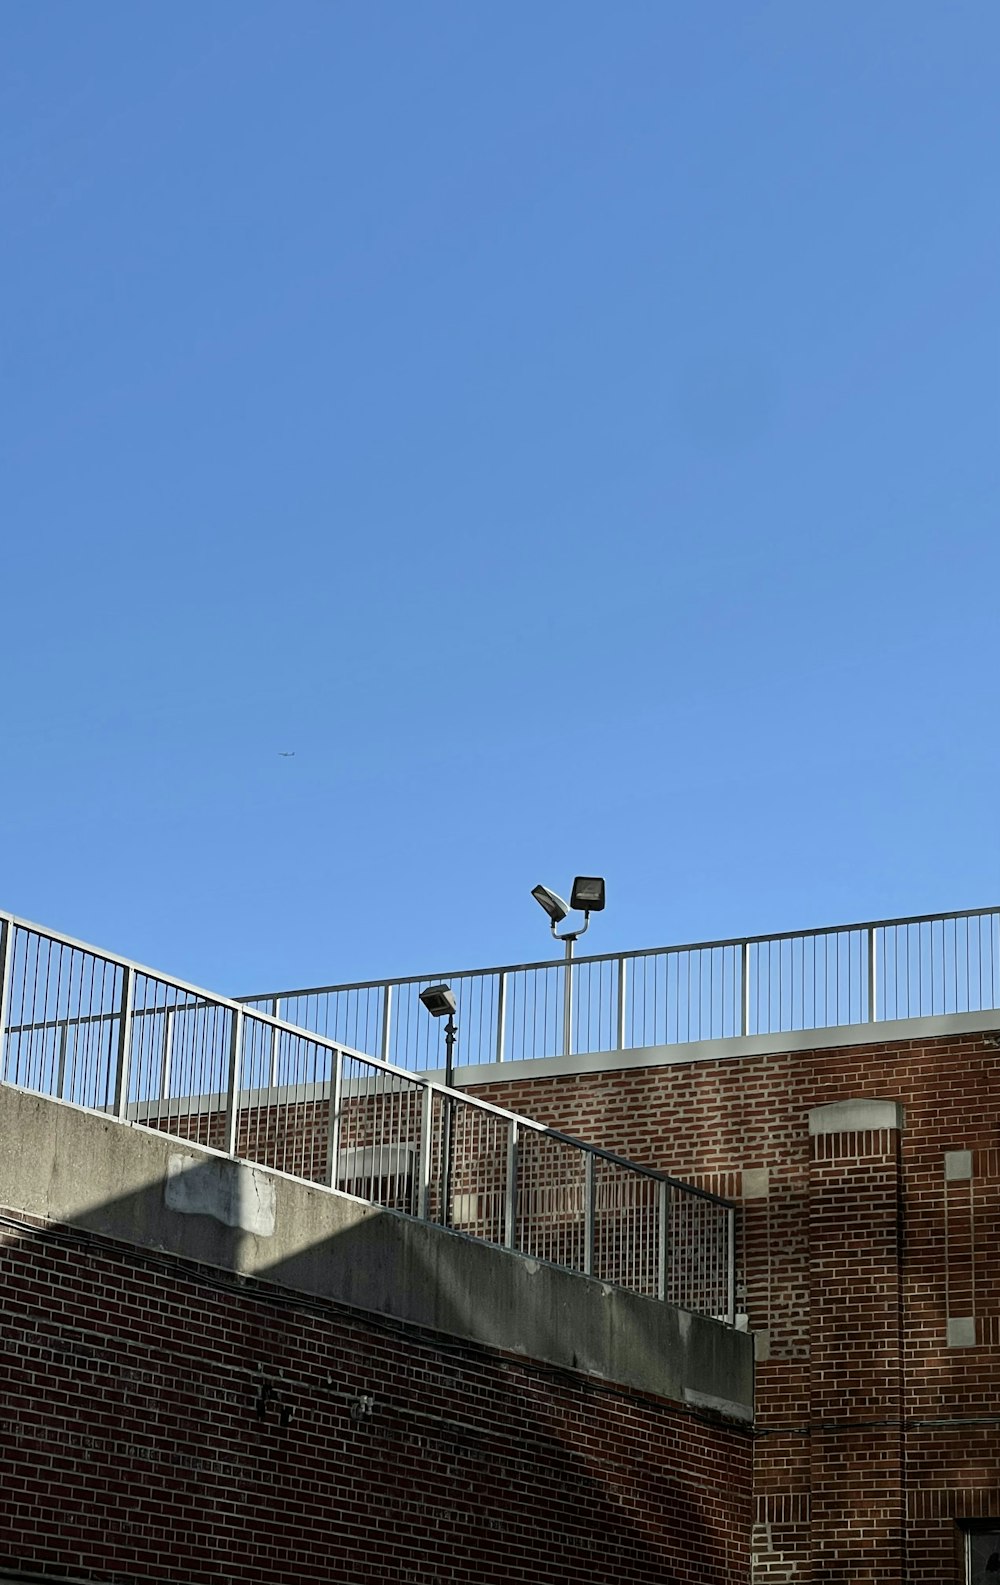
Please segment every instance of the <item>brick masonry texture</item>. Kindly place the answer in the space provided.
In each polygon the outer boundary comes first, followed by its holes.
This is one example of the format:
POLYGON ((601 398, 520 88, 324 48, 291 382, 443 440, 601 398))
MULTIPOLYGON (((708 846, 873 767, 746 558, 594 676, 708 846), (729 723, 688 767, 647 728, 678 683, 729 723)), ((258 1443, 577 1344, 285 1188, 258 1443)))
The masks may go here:
POLYGON ((959 1528, 962 1520, 1000 1518, 1000 1085, 1000 1053, 996 1033, 731 1058, 476 1086, 477 1094, 599 1145, 739 1200, 740 1299, 758 1339, 754 1575, 758 1585, 814 1581, 848 1585, 963 1582, 959 1528), (901 1101, 903 1128, 809 1136, 809 1110, 832 1102, 866 1099, 901 1101), (954 1158, 946 1178, 946 1153, 968 1151, 970 1158, 954 1158))
POLYGON ((11 1212, 0 1213, 0 1311, 4 1335, 0 1413, 0 1571, 97 1582, 286 1585, 407 1585, 603 1581, 632 1585, 702 1585, 749 1580, 752 1445, 748 1430, 647 1395, 304 1297, 268 1283, 232 1276, 11 1212))

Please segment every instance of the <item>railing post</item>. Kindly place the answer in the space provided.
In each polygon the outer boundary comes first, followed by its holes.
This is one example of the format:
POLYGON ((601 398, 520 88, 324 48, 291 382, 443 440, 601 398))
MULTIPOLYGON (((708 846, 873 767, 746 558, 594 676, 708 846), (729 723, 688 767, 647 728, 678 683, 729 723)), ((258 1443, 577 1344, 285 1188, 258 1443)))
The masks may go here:
POLYGON ((327 1137, 327 1159, 326 1182, 329 1187, 336 1187, 339 1179, 339 1163, 343 1085, 343 1068, 344 1060, 343 1051, 337 1047, 334 1057, 329 1107, 327 1137))
POLYGON ((122 969, 122 987, 119 1020, 119 1033, 114 1081, 113 1114, 120 1119, 126 1117, 129 1085, 129 1073, 132 1050, 132 1022, 135 987, 135 969, 129 965, 122 969))
POLYGON ((876 992, 877 974, 876 926, 869 926, 866 931, 867 947, 867 1022, 874 1022, 877 1018, 877 997, 876 992))
POLYGON ((510 1118, 508 1126, 505 1203, 505 1243, 507 1248, 513 1250, 517 1248, 516 1224, 517 1220, 518 1185, 518 1125, 516 1119, 510 1118))
POLYGON ((657 1289, 658 1297, 665 1301, 668 1295, 670 1247, 669 1229, 671 1184, 661 1180, 659 1186, 658 1272, 657 1289))
POLYGON ((231 1014, 231 1021, 225 1132, 223 1148, 231 1157, 237 1154, 237 1137, 238 1131, 240 1074, 244 1014, 241 1009, 234 1009, 231 1014))
POLYGON ((507 991, 507 971, 500 971, 498 978, 495 1051, 495 1061, 499 1063, 505 1060, 506 1032, 507 991))
POLYGON ((0 919, 0 1081, 6 1077, 6 1065, 7 1021, 14 939, 13 927, 8 919, 0 919))
POLYGON ((626 1041, 627 969, 627 959, 622 955, 618 958, 617 973, 617 1005, 616 1050, 624 1050, 626 1041))
POLYGON ((751 974, 750 941, 744 941, 741 948, 741 998, 740 1031, 741 1036, 747 1036, 750 1031, 750 982, 751 974))
POLYGON ((434 1090, 430 1083, 424 1085, 423 1093, 418 1170, 417 1203, 417 1216, 424 1221, 429 1220, 429 1192, 431 1176, 433 1147, 433 1114, 434 1090))
POLYGON ((57 1073, 56 1093, 59 1099, 65 1099, 64 1091, 66 1076, 69 1024, 66 1020, 59 1027, 59 1051, 57 1073))
MULTIPOLYGON (((278 1084, 279 1059, 280 1047, 280 1037, 281 1031, 276 1027, 272 1027, 271 1034, 270 1087, 276 1088, 278 1084)), ((280 1018, 281 999, 276 997, 272 999, 271 1008, 272 1016, 276 1019, 280 1018)))
POLYGON ((165 1012, 164 1019, 163 1045, 161 1059, 160 1100, 167 1100, 171 1078, 174 1026, 176 1010, 171 1008, 165 1012))
POLYGON ((584 1275, 593 1276, 595 1249, 595 1159, 592 1151, 587 1150, 585 1156, 584 1211, 584 1275))
POLYGON ((386 983, 383 988, 383 997, 380 1042, 380 1056, 383 1061, 390 1061, 391 1020, 392 1012, 392 984, 386 983))

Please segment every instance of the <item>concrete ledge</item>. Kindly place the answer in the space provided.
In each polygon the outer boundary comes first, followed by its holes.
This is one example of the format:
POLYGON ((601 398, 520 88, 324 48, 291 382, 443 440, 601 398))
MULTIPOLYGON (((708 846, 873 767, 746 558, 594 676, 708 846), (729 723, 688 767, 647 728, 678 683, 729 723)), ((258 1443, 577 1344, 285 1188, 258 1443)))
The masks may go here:
POLYGON ((348 1195, 245 1163, 150 1130, 0 1083, 0 1204, 141 1247, 150 1248, 490 1346, 749 1421, 753 1411, 753 1344, 750 1336, 713 1321, 356 1200, 348 1195))
MULTIPOLYGON (((562 1057, 546 1057, 458 1067, 454 1081, 457 1088, 472 1088, 498 1082, 711 1061, 730 1060, 757 1055, 769 1055, 852 1046, 903 1043, 1000 1030, 1000 1009, 976 1012, 877 1022, 797 1031, 607 1051, 562 1057)), ((443 1080, 443 1070, 434 1070, 423 1076, 443 1080)))

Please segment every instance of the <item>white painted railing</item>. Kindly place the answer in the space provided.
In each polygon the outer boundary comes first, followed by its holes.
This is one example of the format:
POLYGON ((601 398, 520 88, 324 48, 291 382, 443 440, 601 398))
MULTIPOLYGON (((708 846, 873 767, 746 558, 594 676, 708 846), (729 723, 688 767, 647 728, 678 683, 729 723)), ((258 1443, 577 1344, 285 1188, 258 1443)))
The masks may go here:
POLYGON ((456 1231, 730 1322, 734 1320, 734 1209, 715 1196, 457 1091, 328 1037, 13 917, 0 913, 0 1080, 358 1195, 371 1203, 449 1226, 456 1231))
POLYGON ((1000 993, 1000 910, 993 908, 669 947, 396 979, 281 991, 240 999, 248 1005, 417 1071, 441 1067, 440 1032, 418 1003, 421 989, 442 980, 450 984, 458 1002, 457 1064, 468 1066, 523 1059, 617 1051, 998 1008, 1000 993))

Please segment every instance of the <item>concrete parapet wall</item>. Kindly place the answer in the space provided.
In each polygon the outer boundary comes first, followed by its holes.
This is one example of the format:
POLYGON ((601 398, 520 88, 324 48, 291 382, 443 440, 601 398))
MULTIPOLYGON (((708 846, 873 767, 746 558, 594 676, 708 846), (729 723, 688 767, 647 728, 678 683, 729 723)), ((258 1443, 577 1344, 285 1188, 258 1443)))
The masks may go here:
POLYGON ((0 1204, 142 1247, 150 1248, 390 1317, 747 1421, 753 1416, 752 1339, 721 1324, 370 1205, 338 1192, 221 1156, 217 1152, 0 1084, 0 1204))

